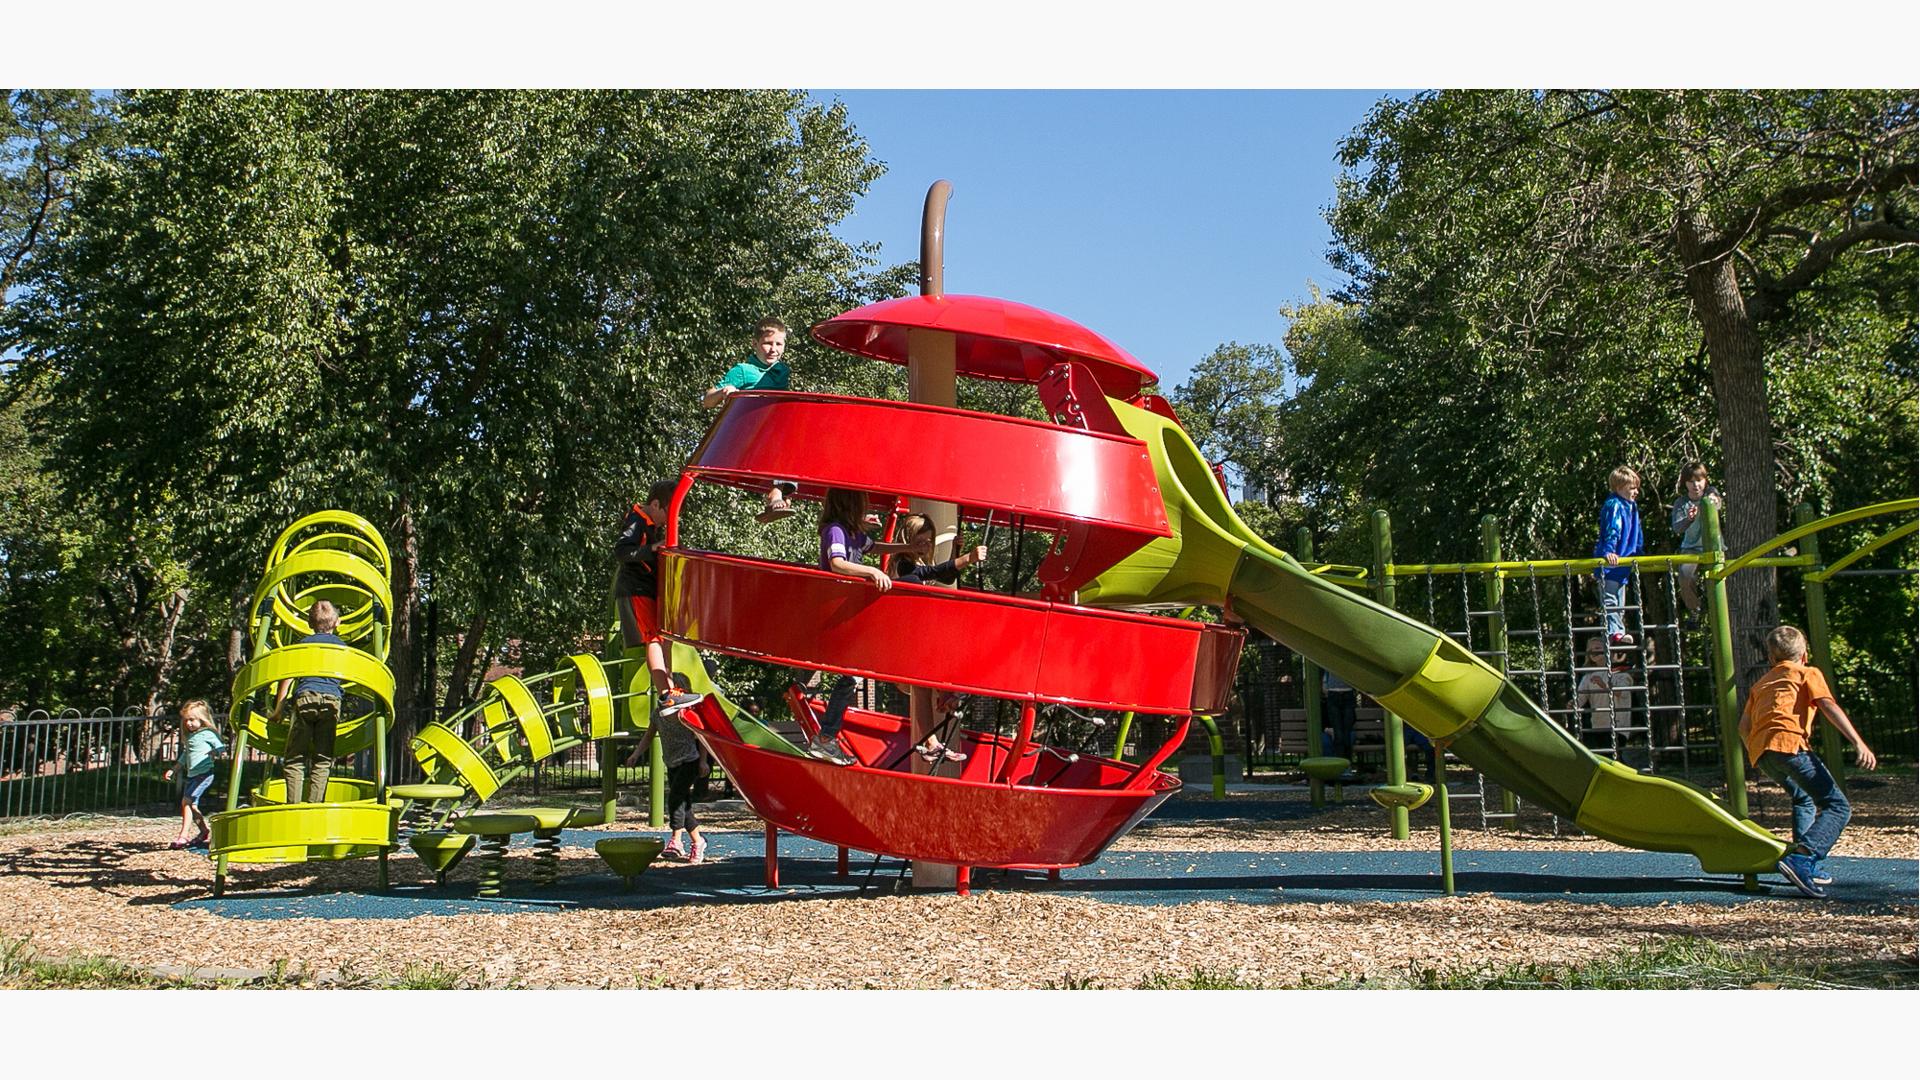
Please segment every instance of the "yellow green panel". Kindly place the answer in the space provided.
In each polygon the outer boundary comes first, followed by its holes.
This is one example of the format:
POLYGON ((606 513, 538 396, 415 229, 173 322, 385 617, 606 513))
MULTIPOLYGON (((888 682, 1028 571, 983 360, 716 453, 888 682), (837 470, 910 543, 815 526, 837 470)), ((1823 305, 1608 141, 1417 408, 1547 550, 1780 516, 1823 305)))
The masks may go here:
POLYGON ((282 532, 271 549, 266 565, 270 568, 286 556, 293 536, 307 528, 318 525, 342 525, 350 532, 367 541, 379 555, 378 565, 383 575, 391 575, 391 561, 389 551, 379 531, 363 517, 348 511, 334 509, 321 511, 300 518, 282 532))
POLYGON ((518 678, 507 676, 493 681, 490 686, 506 704, 526 741, 530 762, 539 762, 555 752, 552 733, 538 703, 529 689, 518 678))
MULTIPOLYGON (((392 608, 390 583, 375 566, 348 552, 329 549, 315 549, 291 556, 272 567, 262 579, 253 596, 249 611, 257 616, 263 603, 272 596, 276 620, 304 634, 311 631, 305 608, 287 585, 295 579, 311 574, 329 574, 348 579, 351 584, 333 585, 350 598, 357 594, 378 602, 381 612, 390 612, 392 608)), ((374 603, 352 603, 342 607, 339 636, 354 640, 370 631, 375 615, 374 603)))
POLYGON ((486 697, 480 709, 480 715, 486 732, 491 741, 496 758, 504 764, 515 760, 516 756, 512 741, 513 721, 507 711, 504 701, 496 695, 486 697))
POLYGON ((692 693, 713 696, 741 739, 748 744, 779 753, 798 755, 802 752, 760 721, 744 714, 735 703, 731 702, 709 676, 700 654, 690 646, 673 641, 669 654, 669 663, 675 673, 685 676, 692 693))
MULTIPOLYGON (((348 693, 372 699, 379 713, 391 718, 394 683, 390 670, 380 661, 352 647, 320 642, 280 647, 243 666, 234 678, 229 729, 248 731, 249 740, 264 752, 277 755, 283 753, 292 706, 290 698, 279 724, 269 723, 268 716, 254 711, 250 704, 255 692, 267 691, 270 698, 278 683, 312 675, 343 680, 348 693)), ((336 754, 343 756, 370 747, 375 734, 374 714, 350 717, 343 715, 336 732, 336 754)))
POLYGON ((1424 665, 1398 688, 1375 699, 1383 706, 1431 738, 1447 738, 1481 715, 1503 687, 1504 679, 1495 671, 1445 638, 1437 640, 1424 665))
POLYGON ((1662 777, 1641 774, 1609 760, 1602 760, 1574 820, 1579 827, 1592 834, 1617 843, 1647 850, 1690 853, 1696 857, 1705 871, 1719 873, 1754 873, 1771 871, 1788 846, 1765 829, 1748 820, 1737 819, 1705 794, 1662 777))
POLYGON ((414 739, 414 752, 431 776, 438 771, 436 762, 451 770, 474 794, 478 800, 484 801, 498 791, 501 782, 485 761, 452 730, 440 724, 430 724, 420 729, 414 739))
POLYGON ((374 853, 394 845, 397 807, 371 802, 265 805, 209 815, 212 856, 225 856, 237 863, 276 863, 339 859, 374 853))
MULTIPOLYGON (((645 731, 650 727, 652 695, 650 674, 646 663, 644 649, 629 649, 626 654, 629 660, 627 667, 628 675, 625 688, 629 731, 645 731)), ((699 660, 695 654, 696 665, 699 660)))
MULTIPOLYGON (((355 777, 335 776, 329 775, 325 797, 326 803, 346 803, 374 800, 379 788, 374 780, 355 777)), ((265 779, 250 792, 251 800, 257 805, 285 803, 285 779, 277 776, 265 779)))
POLYGON ((575 677, 571 693, 563 699, 556 690, 555 703, 574 699, 575 695, 584 693, 588 708, 586 738, 597 741, 613 734, 614 713, 610 685, 605 669, 598 659, 588 654, 581 653, 568 656, 575 677))

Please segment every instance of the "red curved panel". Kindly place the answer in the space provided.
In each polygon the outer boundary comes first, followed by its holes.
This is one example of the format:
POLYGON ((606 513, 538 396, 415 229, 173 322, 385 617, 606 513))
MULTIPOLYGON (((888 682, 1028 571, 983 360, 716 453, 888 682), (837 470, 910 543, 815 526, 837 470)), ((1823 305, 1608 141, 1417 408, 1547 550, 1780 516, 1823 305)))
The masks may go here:
POLYGON ((1145 789, 1066 789, 983 783, 872 768, 865 764, 846 767, 748 746, 711 710, 702 709, 683 714, 757 815, 787 831, 858 850, 953 865, 1034 868, 1072 867, 1088 863, 1181 786, 1177 778, 1157 773, 1145 789))
POLYGON ((811 332, 817 341, 843 351, 898 364, 906 363, 909 332, 922 329, 953 336, 958 373, 990 380, 1037 383, 1046 369, 1063 359, 1074 358, 1088 365, 1107 394, 1125 400, 1136 396, 1143 385, 1157 382, 1157 376, 1131 355, 1101 335, 1072 320, 1032 306, 993 297, 950 295, 905 297, 863 306, 816 325, 811 332))
POLYGON ((660 612, 663 632, 690 645, 751 658, 992 696, 1164 714, 1224 712, 1245 631, 1210 624, 1059 604, 997 594, 900 584, 884 595, 867 582, 802 566, 678 549, 660 551, 660 612))
POLYGON ((933 499, 1023 516, 1028 526, 1057 531, 1077 522, 1076 537, 1085 536, 1075 566, 1080 581, 1088 580, 1155 537, 1172 535, 1149 455, 1139 440, 1016 418, 917 404, 817 394, 743 393, 732 397, 687 467, 691 473, 722 479, 796 479, 808 495, 830 486, 933 499))

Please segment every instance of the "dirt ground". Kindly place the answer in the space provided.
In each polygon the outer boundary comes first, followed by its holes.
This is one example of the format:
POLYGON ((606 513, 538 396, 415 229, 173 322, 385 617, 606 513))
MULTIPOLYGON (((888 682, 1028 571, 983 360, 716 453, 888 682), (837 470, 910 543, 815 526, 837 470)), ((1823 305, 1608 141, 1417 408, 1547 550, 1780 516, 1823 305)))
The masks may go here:
MULTIPOLYGON (((176 823, 167 820, 95 819, 11 830, 0 836, 0 938, 29 938, 32 951, 46 957, 109 956, 136 965, 257 972, 283 960, 323 980, 338 971, 369 978, 437 964, 484 986, 847 988, 1126 986, 1205 971, 1265 985, 1403 976, 1415 968, 1470 970, 1527 962, 1566 964, 1667 935, 1699 937, 1735 949, 1915 962, 1916 912, 1802 901, 1632 907, 1501 900, 1485 894, 1392 903, 1242 905, 1215 901, 1144 907, 1025 892, 795 900, 760 904, 701 904, 667 909, 421 916, 411 920, 237 919, 171 905, 206 895, 206 859, 165 849, 176 823)), ((1304 823, 1236 817, 1204 822, 1147 820, 1115 850, 1433 850, 1431 827, 1399 843, 1383 836, 1381 812, 1362 801, 1304 823)), ((1915 789, 1909 776, 1878 776, 1854 785, 1856 814, 1836 855, 1916 858, 1915 789)), ((1462 827, 1455 832, 1460 849, 1613 849, 1604 842, 1534 829, 1521 835, 1462 827)), ((362 862, 271 869, 275 885, 372 886, 374 867, 362 862)), ((604 873, 591 850, 568 848, 563 873, 604 873)), ((1755 786, 1759 820, 1783 825, 1784 806, 1755 786)), ((1297 789, 1232 793, 1228 801, 1303 800, 1297 789)), ((392 861, 398 882, 425 880, 420 863, 403 854, 392 861)), ((711 827, 754 828, 754 819, 738 814, 711 820, 711 827)), ((1455 812, 1464 825, 1478 824, 1470 805, 1455 812)))

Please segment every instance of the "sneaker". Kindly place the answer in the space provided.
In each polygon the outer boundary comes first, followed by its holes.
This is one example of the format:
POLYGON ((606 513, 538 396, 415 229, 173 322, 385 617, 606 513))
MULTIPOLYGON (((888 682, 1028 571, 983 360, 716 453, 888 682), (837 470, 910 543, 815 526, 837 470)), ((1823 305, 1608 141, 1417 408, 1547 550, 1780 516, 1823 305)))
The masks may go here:
POLYGON ((1827 893, 1812 880, 1815 871, 1813 861, 1810 856, 1798 854, 1788 854, 1779 860, 1776 865, 1777 871, 1804 896, 1815 898, 1824 898, 1827 893))
POLYGON ((1832 884, 1834 879, 1830 870, 1826 868, 1826 864, 1824 858, 1814 861, 1814 870, 1809 880, 1815 885, 1824 887, 1832 884))
POLYGON ((824 737, 816 736, 806 747, 807 755, 817 759, 827 761, 836 765, 845 766, 854 764, 856 759, 844 752, 841 748, 837 737, 824 737))
POLYGON ((659 711, 664 715, 684 710, 703 701, 704 696, 683 692, 672 692, 659 695, 659 711))
POLYGON ((941 761, 952 762, 961 762, 967 759, 967 754, 942 744, 938 739, 929 738, 926 742, 915 748, 915 752, 930 765, 938 765, 941 761))
POLYGON ((680 838, 676 835, 666 844, 661 853, 662 857, 666 857, 678 860, 687 858, 687 851, 682 845, 680 838))
POLYGON ((1618 648, 1631 648, 1636 644, 1636 640, 1632 634, 1623 633, 1610 635, 1609 640, 1610 646, 1618 648))
POLYGON ((702 836, 694 836, 692 851, 688 860, 690 864, 699 864, 704 862, 708 845, 706 838, 702 836))
POLYGON ((185 850, 189 845, 189 841, 185 839, 177 838, 170 842, 168 846, 169 850, 185 850))

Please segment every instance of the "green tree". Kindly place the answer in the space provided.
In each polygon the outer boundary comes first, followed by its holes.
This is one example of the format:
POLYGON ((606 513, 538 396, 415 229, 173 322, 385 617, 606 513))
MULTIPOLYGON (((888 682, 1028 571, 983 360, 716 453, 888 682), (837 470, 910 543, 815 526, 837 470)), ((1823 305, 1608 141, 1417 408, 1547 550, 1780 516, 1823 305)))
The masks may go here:
POLYGON ((422 603, 430 587, 442 634, 473 652, 512 639, 535 662, 578 643, 606 620, 607 549, 623 507, 655 477, 674 474, 708 422, 696 395, 742 349, 755 318, 776 311, 797 327, 900 287, 901 273, 874 274, 871 257, 830 233, 878 171, 842 112, 785 92, 146 93, 122 95, 126 149, 111 155, 80 184, 66 241, 45 258, 21 317, 22 374, 45 392, 33 417, 66 490, 97 492, 109 523, 153 522, 131 542, 180 552, 220 605, 254 582, 266 543, 297 515, 332 504, 363 513, 383 529, 396 553, 394 661, 405 705, 415 699, 428 649, 422 603))
MULTIPOLYGON (((1581 92, 1436 92, 1381 103, 1339 150, 1344 171, 1329 219, 1335 232, 1334 261, 1354 279, 1343 299, 1361 304, 1364 338, 1383 354, 1446 371, 1454 406, 1477 410, 1511 395, 1498 383, 1520 372, 1567 380, 1651 380, 1690 393, 1695 372, 1711 390, 1714 430, 1730 502, 1730 544, 1737 551, 1763 541, 1780 527, 1782 397, 1806 382, 1790 369, 1816 354, 1846 370, 1911 381, 1915 226, 1915 102, 1908 92, 1581 92)), ((1763 578, 1735 577, 1735 621, 1751 625, 1765 621, 1763 578)), ((1911 493, 1910 472, 1891 487, 1911 493)), ((1789 502, 1805 488, 1788 477, 1789 502)))

